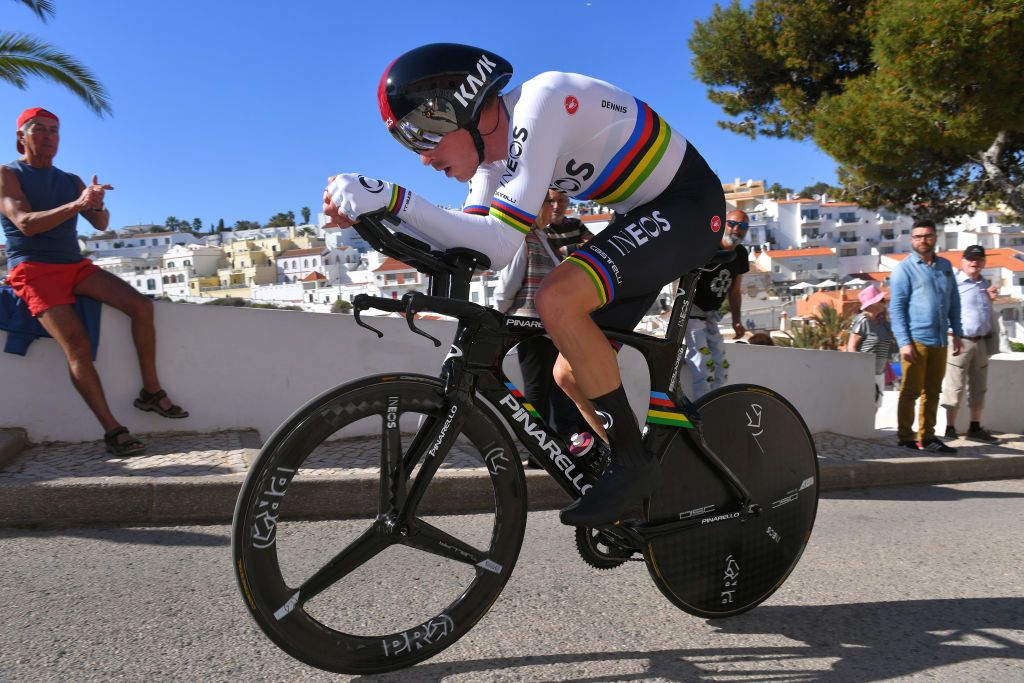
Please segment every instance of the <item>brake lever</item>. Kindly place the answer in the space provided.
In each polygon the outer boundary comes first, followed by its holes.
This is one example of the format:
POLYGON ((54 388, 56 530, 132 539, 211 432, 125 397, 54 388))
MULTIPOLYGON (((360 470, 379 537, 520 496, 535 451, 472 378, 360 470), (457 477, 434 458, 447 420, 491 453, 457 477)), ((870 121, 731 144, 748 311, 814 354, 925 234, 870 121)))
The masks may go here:
POLYGON ((357 296, 353 302, 353 314, 357 324, 358 325, 375 333, 380 339, 384 336, 381 331, 363 322, 360 316, 361 311, 368 309, 370 306, 364 306, 361 298, 367 295, 361 294, 357 296))
POLYGON ((428 338, 433 342, 435 347, 441 347, 441 341, 432 336, 418 329, 415 325, 415 313, 414 308, 415 294, 411 293, 405 296, 406 302, 406 320, 410 330, 419 335, 428 338))

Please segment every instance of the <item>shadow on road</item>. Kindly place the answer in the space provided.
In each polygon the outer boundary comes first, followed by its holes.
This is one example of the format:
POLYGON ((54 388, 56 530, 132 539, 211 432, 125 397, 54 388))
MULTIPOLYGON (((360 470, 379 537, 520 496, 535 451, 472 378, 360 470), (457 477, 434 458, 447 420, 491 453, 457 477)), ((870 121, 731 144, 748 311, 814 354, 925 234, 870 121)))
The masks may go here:
POLYGON ((991 658, 1024 660, 1024 598, 978 598, 809 606, 764 606, 731 619, 708 622, 724 635, 783 635, 797 644, 778 647, 736 647, 706 648, 527 656, 425 664, 384 676, 353 678, 360 681, 437 681, 449 677, 476 673, 510 678, 544 679, 544 668, 529 672, 534 667, 558 667, 552 673, 562 680, 587 681, 641 681, 655 678, 670 681, 739 680, 867 682, 912 675, 963 662, 991 658), (589 671, 607 666, 607 675, 571 677, 572 664, 584 665, 589 671), (636 673, 625 673, 622 664, 638 660, 641 670, 636 673))
POLYGON ((888 500, 922 502, 947 502, 974 499, 989 499, 1022 498, 1024 493, 1009 491, 970 489, 971 482, 964 482, 953 485, 923 485, 888 487, 882 486, 868 489, 846 490, 822 492, 820 498, 824 499, 867 500, 888 500))
POLYGON ((53 538, 58 537, 91 539, 129 545, 182 546, 207 547, 218 547, 231 545, 229 537, 222 533, 204 533, 173 528, 149 527, 137 528, 86 527, 86 528, 53 530, 39 529, 21 529, 13 528, 0 530, 0 540, 11 538, 53 538))

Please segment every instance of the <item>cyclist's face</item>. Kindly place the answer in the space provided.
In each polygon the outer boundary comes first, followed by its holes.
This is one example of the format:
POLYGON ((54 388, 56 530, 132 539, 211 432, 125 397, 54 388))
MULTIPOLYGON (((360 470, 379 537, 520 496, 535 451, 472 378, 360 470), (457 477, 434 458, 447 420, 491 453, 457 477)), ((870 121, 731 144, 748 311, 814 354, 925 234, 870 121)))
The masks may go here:
POLYGON ((423 164, 432 166, 436 170, 444 172, 446 176, 455 178, 461 182, 468 182, 475 173, 478 165, 478 155, 471 136, 465 129, 459 129, 443 136, 437 147, 420 153, 420 158, 423 164))

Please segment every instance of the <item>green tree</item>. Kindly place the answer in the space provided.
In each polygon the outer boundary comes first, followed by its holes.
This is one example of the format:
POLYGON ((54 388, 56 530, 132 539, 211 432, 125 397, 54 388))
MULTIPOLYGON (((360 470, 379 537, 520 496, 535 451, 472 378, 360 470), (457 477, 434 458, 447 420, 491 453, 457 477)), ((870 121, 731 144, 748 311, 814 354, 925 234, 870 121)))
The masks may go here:
POLYGON ((224 221, 221 217, 218 222, 216 227, 216 231, 217 233, 221 233, 225 230, 225 226, 224 221))
MULTIPOLYGON (((42 77, 63 86, 75 94, 95 113, 100 116, 111 113, 108 94, 94 75, 85 66, 69 55, 50 45, 30 35, 7 32, 0 32, 0 79, 24 91, 30 76, 42 77)), ((28 7, 44 23, 54 15, 54 3, 50 0, 14 0, 28 7)))
POLYGON ((310 222, 311 212, 310 208, 308 206, 304 206, 300 211, 304 224, 308 224, 310 222))
POLYGON ((271 217, 267 223, 267 227, 281 227, 294 226, 296 223, 294 212, 289 211, 287 212, 277 213, 271 217))
POLYGON ((756 0, 745 8, 736 0, 726 7, 716 7, 708 21, 698 22, 690 39, 695 73, 710 88, 709 97, 734 119, 719 124, 741 134, 801 139, 810 137, 839 163, 838 175, 850 198, 868 206, 883 206, 940 220, 999 199, 1024 216, 1024 91, 1019 80, 1024 67, 1024 25, 1020 0, 756 0))
POLYGON ((340 298, 337 298, 331 307, 331 313, 349 313, 352 309, 352 305, 350 302, 340 298))
POLYGON ((240 220, 235 222, 231 229, 234 230, 241 230, 260 229, 262 226, 258 222, 252 221, 240 220))
POLYGON ((791 188, 781 186, 779 183, 775 182, 770 185, 766 190, 767 197, 771 199, 785 199, 787 195, 794 192, 791 188))
MULTIPOLYGON (((168 230, 176 232, 180 229, 183 222, 178 219, 174 216, 168 216, 165 221, 165 225, 168 230)), ((186 227, 188 225, 186 221, 185 223, 186 227)))
POLYGON ((317 234, 313 228, 307 226, 302 228, 297 231, 297 236, 314 236, 317 234))
POLYGON ((197 217, 193 219, 191 226, 191 231, 195 233, 201 233, 203 227, 202 222, 200 218, 197 217))
POLYGON ((837 199, 842 198, 846 192, 843 189, 832 185, 828 183, 820 181, 814 184, 805 187, 798 193, 802 197, 812 197, 815 195, 827 194, 830 198, 837 199))

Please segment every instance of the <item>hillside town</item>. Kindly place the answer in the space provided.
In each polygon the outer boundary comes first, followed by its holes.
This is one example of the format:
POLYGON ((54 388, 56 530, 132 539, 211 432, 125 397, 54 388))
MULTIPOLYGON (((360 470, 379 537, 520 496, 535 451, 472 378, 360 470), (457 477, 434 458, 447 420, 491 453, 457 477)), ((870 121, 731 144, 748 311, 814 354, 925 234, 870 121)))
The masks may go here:
MULTIPOLYGON (((426 289, 426 278, 406 264, 376 253, 355 231, 323 226, 327 219, 322 214, 316 224, 229 230, 209 234, 170 230, 160 225, 137 225, 79 236, 82 253, 147 296, 175 301, 202 304, 229 299, 239 303, 298 308, 314 312, 347 312, 355 295, 364 294, 394 298, 426 289)), ((752 221, 746 243, 751 255, 751 270, 744 278, 743 314, 749 329, 782 331, 813 316, 823 303, 842 312, 856 307, 857 289, 873 283, 885 289, 890 272, 910 251, 911 216, 863 208, 852 202, 834 200, 826 194, 771 199, 765 180, 737 180, 723 184, 728 208, 744 210, 752 221)), ((958 252, 971 245, 983 245, 989 256, 984 276, 1000 289, 994 305, 1005 340, 1024 341, 1024 227, 1008 212, 988 207, 940 225, 939 254, 959 264, 958 252)), ((595 235, 608 225, 613 216, 603 207, 591 203, 574 205, 575 214, 595 235)), ((498 274, 488 271, 475 276, 469 297, 476 303, 492 305, 498 274)), ((668 287, 658 305, 639 327, 642 331, 657 332, 664 324, 672 293, 668 287)))

